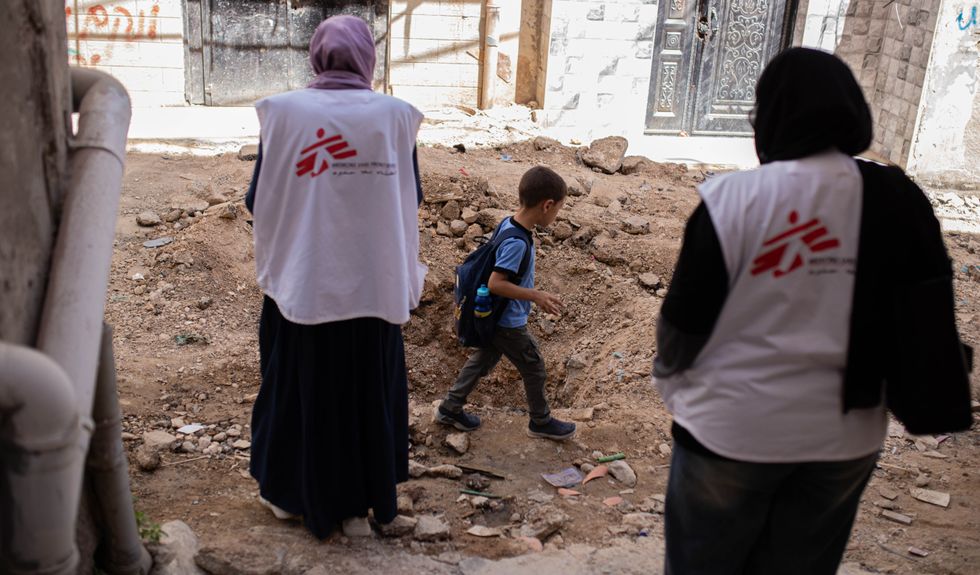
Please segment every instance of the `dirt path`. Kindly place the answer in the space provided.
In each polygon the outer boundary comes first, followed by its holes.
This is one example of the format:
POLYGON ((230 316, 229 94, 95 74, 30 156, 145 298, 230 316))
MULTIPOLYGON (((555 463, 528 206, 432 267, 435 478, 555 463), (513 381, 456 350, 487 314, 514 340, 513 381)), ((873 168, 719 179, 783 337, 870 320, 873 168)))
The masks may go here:
MULTIPOLYGON (((662 538, 662 503, 670 451, 669 416, 649 382, 660 290, 668 283, 686 218, 697 203, 694 187, 705 175, 680 166, 644 164, 632 175, 594 173, 579 163, 573 149, 527 143, 461 154, 442 148, 421 148, 420 157, 427 200, 420 214, 423 256, 430 268, 422 303, 405 330, 412 398, 412 460, 425 467, 447 464, 488 468, 506 477, 482 489, 501 497, 487 502, 459 496, 463 481, 426 475, 401 486, 415 516, 437 516, 450 527, 448 539, 419 542, 409 535, 360 544, 336 535, 319 545, 297 528, 279 523, 256 502, 256 485, 247 472, 250 410, 259 385, 256 333, 260 298, 254 279, 250 228, 241 202, 254 164, 231 155, 212 157, 129 155, 107 309, 115 334, 119 379, 137 508, 159 523, 177 518, 190 524, 215 557, 242 552, 274 554, 278 540, 287 555, 302 556, 301 548, 332 556, 347 548, 372 556, 396 551, 438 559, 453 571, 465 557, 504 558, 533 552, 520 536, 549 521, 557 527, 541 530, 545 547, 560 550, 582 545, 601 548, 662 538), (579 439, 564 445, 526 438, 523 391, 516 371, 501 364, 470 399, 484 423, 462 456, 445 445, 447 430, 431 423, 431 404, 447 389, 466 356, 453 337, 451 321, 452 269, 474 245, 471 240, 446 236, 447 216, 472 218, 462 208, 473 208, 484 228, 516 204, 516 184, 523 171, 539 162, 557 169, 575 189, 555 227, 538 235, 538 286, 560 294, 568 309, 560 318, 534 313, 529 326, 541 342, 549 373, 549 398, 565 415, 579 421, 579 439), (583 495, 563 498, 540 477, 575 465, 593 464, 596 453, 623 453, 638 479, 634 487, 607 476, 577 488, 583 495), (140 455, 144 434, 156 430, 179 436, 175 449, 164 450, 160 466, 140 455), (199 210, 203 215, 147 228, 135 224, 140 212, 151 211, 166 219, 199 210), (475 524, 499 529, 501 536, 479 537, 466 533, 475 524), (190 435, 178 434, 174 428, 188 423, 206 426, 190 435), (164 247, 146 248, 142 242, 163 237, 174 238, 164 247), (268 550, 245 541, 266 540, 268 550), (624 231, 625 219, 640 229, 624 231)), ((872 571, 892 573, 975 573, 980 571, 980 434, 977 430, 942 438, 910 438, 895 426, 863 502, 846 558, 872 571), (948 509, 913 500, 909 493, 918 483, 951 495, 948 509), (881 518, 882 505, 913 518, 910 526, 881 518), (908 553, 910 545, 929 552, 925 558, 908 553)), ((947 235, 957 274, 958 317, 966 342, 978 345, 978 244, 972 235, 947 235)), ((301 573, 310 565, 299 561, 277 567, 284 573, 301 573)))

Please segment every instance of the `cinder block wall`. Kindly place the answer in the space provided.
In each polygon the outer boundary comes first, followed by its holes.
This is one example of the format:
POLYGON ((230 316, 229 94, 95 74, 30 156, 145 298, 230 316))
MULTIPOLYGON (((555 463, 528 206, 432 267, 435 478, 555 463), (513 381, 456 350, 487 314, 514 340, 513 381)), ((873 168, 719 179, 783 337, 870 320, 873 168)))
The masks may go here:
POLYGON ((875 137, 872 146, 873 151, 903 167, 907 164, 914 135, 920 100, 929 62, 929 58, 941 0, 851 0, 847 8, 844 32, 836 52, 856 73, 874 113, 875 137))
POLYGON ((128 90, 135 107, 185 105, 184 87, 183 10, 181 0, 64 0, 69 61, 73 65, 91 67, 108 72, 121 81, 128 90))

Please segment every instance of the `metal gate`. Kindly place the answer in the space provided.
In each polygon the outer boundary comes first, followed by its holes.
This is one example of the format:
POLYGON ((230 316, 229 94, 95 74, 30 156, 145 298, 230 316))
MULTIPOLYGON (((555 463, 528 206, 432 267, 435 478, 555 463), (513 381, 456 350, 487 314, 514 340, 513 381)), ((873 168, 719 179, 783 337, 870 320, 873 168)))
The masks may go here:
POLYGON ((664 0, 658 19, 659 34, 656 41, 646 121, 647 133, 740 136, 753 134, 747 118, 755 102, 755 85, 766 63, 789 43, 797 0, 664 0))
POLYGON ((330 15, 349 14, 363 18, 374 31, 378 65, 375 70, 375 82, 383 85, 385 73, 388 9, 388 0, 184 0, 185 28, 185 68, 186 96, 189 103, 222 106, 249 105, 261 97, 306 86, 313 76, 308 60, 309 41, 317 25, 330 15))

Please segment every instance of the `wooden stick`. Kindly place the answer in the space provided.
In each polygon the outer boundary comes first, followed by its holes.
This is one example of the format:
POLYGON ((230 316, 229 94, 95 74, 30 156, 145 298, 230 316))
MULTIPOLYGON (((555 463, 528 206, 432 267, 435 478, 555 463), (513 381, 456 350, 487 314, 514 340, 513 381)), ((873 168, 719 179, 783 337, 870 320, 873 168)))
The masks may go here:
POLYGON ((171 466, 178 465, 203 459, 210 458, 210 455, 204 455, 194 458, 188 459, 172 462, 167 462, 162 464, 162 466, 171 466))

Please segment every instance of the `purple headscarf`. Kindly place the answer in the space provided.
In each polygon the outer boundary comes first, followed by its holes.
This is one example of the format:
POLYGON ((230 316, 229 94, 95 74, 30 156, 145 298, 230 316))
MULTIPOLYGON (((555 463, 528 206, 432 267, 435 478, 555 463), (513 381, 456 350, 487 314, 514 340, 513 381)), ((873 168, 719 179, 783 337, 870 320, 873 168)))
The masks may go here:
POLYGON ((310 61, 313 69, 317 76, 308 86, 309 88, 326 89, 371 89, 376 57, 374 42, 371 32, 364 20, 353 16, 342 15, 331 17, 323 21, 317 28, 310 42, 310 61))

